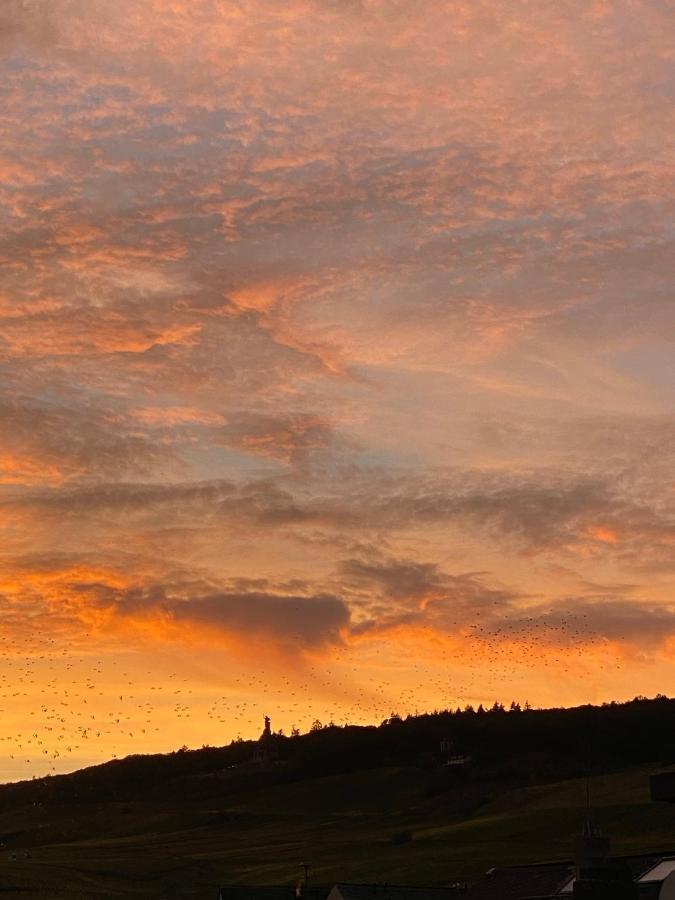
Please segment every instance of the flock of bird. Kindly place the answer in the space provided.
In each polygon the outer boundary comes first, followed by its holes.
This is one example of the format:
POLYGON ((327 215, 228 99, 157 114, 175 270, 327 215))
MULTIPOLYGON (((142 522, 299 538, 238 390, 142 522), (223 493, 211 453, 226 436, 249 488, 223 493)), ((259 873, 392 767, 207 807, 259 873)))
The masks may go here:
POLYGON ((476 703, 525 701, 535 672, 553 671, 570 679, 584 679, 595 669, 621 667, 587 624, 570 619, 544 625, 526 619, 500 625, 471 625, 458 645, 456 634, 445 644, 436 631, 418 635, 418 642, 393 644, 384 637, 365 646, 346 644, 322 659, 306 657, 289 663, 287 669, 239 668, 230 678, 225 673, 217 689, 179 670, 154 672, 142 658, 129 663, 129 656, 79 651, 59 646, 56 638, 0 637, 0 711, 5 725, 0 740, 1 781, 66 771, 88 764, 134 753, 171 751, 181 746, 223 745, 236 738, 257 738, 264 713, 271 713, 275 728, 307 730, 315 723, 356 724, 377 723, 395 713, 403 715, 476 703), (504 689, 519 693, 505 697, 504 689), (422 648, 427 645, 435 647, 428 653, 422 648))

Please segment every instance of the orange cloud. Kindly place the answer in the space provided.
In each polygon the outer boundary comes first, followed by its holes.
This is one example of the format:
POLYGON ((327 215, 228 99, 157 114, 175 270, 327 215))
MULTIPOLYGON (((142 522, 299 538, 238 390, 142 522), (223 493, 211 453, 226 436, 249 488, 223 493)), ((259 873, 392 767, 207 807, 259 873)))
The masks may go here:
POLYGON ((145 424, 152 426, 169 426, 190 423, 205 425, 222 425, 226 421, 220 413, 188 407, 144 407, 133 411, 134 418, 145 424))
POLYGON ((597 525, 587 527, 587 534, 593 539, 604 543, 613 544, 618 543, 620 539, 619 535, 615 529, 605 526, 597 525))

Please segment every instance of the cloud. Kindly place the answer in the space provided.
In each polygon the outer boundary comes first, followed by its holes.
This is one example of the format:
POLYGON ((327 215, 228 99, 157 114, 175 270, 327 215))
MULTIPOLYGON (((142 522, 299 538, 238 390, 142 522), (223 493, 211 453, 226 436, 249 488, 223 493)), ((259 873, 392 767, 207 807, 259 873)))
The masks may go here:
POLYGON ((487 573, 448 574, 435 563, 420 563, 413 560, 372 558, 344 560, 339 567, 340 578, 358 613, 350 633, 355 638, 383 639, 392 632, 413 642, 420 631, 436 633, 440 640, 464 643, 464 652, 483 654, 486 659, 508 659, 521 648, 528 647, 534 661, 559 651, 578 653, 584 649, 617 648, 647 659, 670 653, 675 635, 675 609, 668 603, 653 604, 635 595, 635 589, 622 586, 608 586, 603 594, 589 592, 587 596, 557 597, 544 601, 492 584, 487 573))
POLYGON ((255 654, 255 642, 257 635, 294 648, 299 652, 319 650, 326 646, 341 644, 341 631, 349 625, 349 613, 345 604, 337 597, 318 595, 313 597, 297 596, 282 596, 259 593, 223 594, 199 598, 180 604, 172 604, 171 613, 177 623, 185 622, 202 624, 227 632, 234 632, 251 642, 250 651, 255 654))
POLYGON ((156 445, 142 435, 124 427, 124 417, 113 412, 69 405, 62 402, 46 403, 22 397, 0 399, 0 483, 33 485, 48 483, 56 484, 73 479, 93 476, 120 478, 131 473, 143 475, 174 462, 170 449, 156 445))
POLYGON ((215 579, 203 569, 149 556, 144 548, 81 550, 70 552, 26 553, 12 557, 5 554, 0 589, 0 619, 9 635, 18 630, 22 610, 27 631, 32 629, 40 618, 51 636, 69 635, 79 639, 86 633, 95 634, 97 640, 116 639, 135 644, 140 641, 169 642, 188 645, 196 639, 209 643, 230 642, 244 659, 253 660, 260 651, 277 655, 323 653, 341 644, 350 624, 350 608, 341 598, 297 580, 286 583, 274 583, 264 578, 215 579))
POLYGON ((227 445, 250 452, 267 456, 296 465, 305 463, 314 455, 339 447, 340 443, 329 421, 319 415, 305 412, 280 416, 268 415, 259 415, 247 413, 229 416, 227 423, 218 433, 216 438, 227 445))
POLYGON ((506 614, 520 598, 512 591, 486 583, 485 573, 449 574, 437 564, 406 559, 383 557, 381 553, 371 553, 364 557, 341 560, 338 571, 338 581, 359 614, 351 630, 352 637, 383 638, 390 632, 414 634, 422 630, 431 630, 445 636, 464 634, 478 622, 506 614))
POLYGON ((513 665, 533 669, 553 663, 570 666, 587 654, 606 653, 620 661, 669 659, 675 639, 675 612, 669 603, 655 603, 642 596, 640 586, 588 585, 586 595, 537 597, 498 583, 494 573, 449 573, 438 564, 384 555, 378 550, 363 548, 362 556, 342 560, 331 577, 320 583, 295 580, 284 584, 265 578, 238 577, 219 582, 208 572, 136 553, 30 554, 5 560, 1 590, 0 617, 8 635, 32 633, 38 620, 49 634, 79 641, 87 635, 105 643, 123 641, 129 646, 202 643, 227 646, 248 663, 262 653, 269 659, 295 658, 299 662, 307 655, 327 655, 339 648, 355 651, 365 643, 389 649, 399 643, 419 648, 421 641, 432 655, 452 653, 454 663, 501 667, 512 672, 513 665))
POLYGON ((496 672, 502 650, 524 647, 545 671, 537 647, 601 647, 603 641, 655 642, 658 627, 669 633, 674 542, 672 325, 673 245, 668 193, 672 184, 672 10, 665 3, 539 2, 356 0, 251 0, 245 5, 219 0, 4 0, 0 9, 2 107, 0 180, 0 519, 6 616, 49 614, 64 634, 89 622, 192 640, 208 633, 217 641, 328 649, 341 641, 363 661, 370 641, 393 644, 403 635, 476 645, 496 672))
POLYGON ((636 595, 626 598, 619 589, 605 594, 580 597, 559 597, 552 601, 512 610, 508 615, 488 618, 476 624, 471 630, 471 639, 477 646, 485 648, 493 659, 506 658, 526 650, 534 667, 548 658, 554 658, 560 665, 569 666, 586 659, 593 666, 594 654, 607 654, 605 662, 614 666, 615 671, 629 660, 654 663, 659 660, 672 660, 675 635, 675 610, 670 603, 655 604, 636 595))
POLYGON ((56 22, 53 16, 53 6, 43 0, 7 0, 0 11, 0 49, 14 49, 23 42, 29 46, 38 47, 45 46, 56 39, 56 22))
MULTIPOLYGON (((386 529, 396 532, 416 532, 427 527, 453 526, 481 540, 497 541, 504 551, 527 555, 546 554, 576 555, 605 548, 635 561, 661 558, 666 563, 674 532, 671 496, 633 496, 632 481, 546 469, 520 473, 454 469, 408 473, 339 467, 333 476, 321 469, 314 475, 305 471, 297 477, 276 476, 233 481, 138 483, 107 483, 27 494, 4 501, 10 507, 32 509, 43 514, 67 512, 85 519, 105 512, 143 516, 164 515, 169 508, 177 524, 199 514, 239 528, 243 522, 273 530, 291 525, 366 534, 386 529)), ((265 429, 253 437, 262 441, 265 451, 283 458, 290 448, 300 456, 307 451, 307 436, 302 429, 273 431, 280 422, 263 420, 265 429)), ((416 573, 403 570, 397 574, 403 584, 416 573)), ((320 430, 321 439, 313 450, 322 449, 324 432, 320 430)))

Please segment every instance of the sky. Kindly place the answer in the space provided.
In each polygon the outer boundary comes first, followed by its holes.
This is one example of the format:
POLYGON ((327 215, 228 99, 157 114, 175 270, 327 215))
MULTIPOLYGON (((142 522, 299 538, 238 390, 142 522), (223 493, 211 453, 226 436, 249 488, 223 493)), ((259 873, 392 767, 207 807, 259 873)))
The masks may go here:
POLYGON ((275 728, 307 730, 314 720, 358 723, 465 704, 569 705, 675 692, 675 405, 674 338, 675 3, 668 0, 80 0, 4 0, 0 6, 0 712, 0 781, 58 772, 129 753, 166 751, 258 736, 266 712, 275 728))

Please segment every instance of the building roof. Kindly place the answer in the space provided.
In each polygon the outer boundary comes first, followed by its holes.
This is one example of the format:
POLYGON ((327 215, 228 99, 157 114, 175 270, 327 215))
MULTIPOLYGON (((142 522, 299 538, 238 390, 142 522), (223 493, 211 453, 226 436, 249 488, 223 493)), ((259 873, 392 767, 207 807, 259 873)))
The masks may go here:
MULTIPOLYGON (((634 880, 641 880, 646 873, 651 872, 660 863, 666 860, 671 860, 675 858, 675 851, 662 851, 664 852, 622 857, 614 857, 626 863, 629 867, 632 873, 634 880)), ((652 880, 651 878, 644 880, 652 880)), ((661 880, 656 878, 653 880, 661 880)))
MULTIPOLYGON (((465 896, 464 892, 456 888, 393 885, 389 884, 360 884, 338 883, 333 886, 309 885, 302 888, 302 900, 326 900, 330 893, 334 900, 390 900, 453 900, 465 896)), ((297 900, 297 888, 292 885, 262 886, 227 885, 219 887, 219 900, 297 900)))
MULTIPOLYGON (((574 874, 574 864, 568 861, 526 865, 497 867, 491 870, 467 891, 463 887, 413 886, 382 883, 361 884, 339 883, 328 885, 310 884, 302 888, 302 900, 460 900, 555 900, 570 897, 569 886, 574 874)), ((634 880, 642 884, 661 881, 674 869, 675 851, 616 858, 629 866, 634 880)), ((226 885, 220 887, 219 900, 298 900, 297 888, 293 885, 272 885, 262 886, 226 885)))
POLYGON ((337 900, 338 895, 344 900, 452 900, 464 896, 464 892, 455 887, 415 886, 384 884, 359 884, 337 883, 331 892, 331 900, 337 900))
MULTIPOLYGON (((546 900, 557 897, 563 898, 571 896, 569 891, 561 893, 569 884, 574 874, 574 866, 571 861, 529 865, 499 867, 492 869, 477 883, 470 889, 467 895, 468 900, 546 900)), ((665 876, 671 869, 667 865, 658 870, 655 868, 661 863, 675 858, 675 851, 624 857, 613 857, 627 864, 631 871, 634 880, 643 883, 653 880, 658 880, 661 873, 665 876)))
MULTIPOLYGON (((295 885, 225 885, 219 887, 219 900, 297 900, 297 889, 295 885)), ((306 900, 326 900, 332 885, 310 885, 302 888, 302 897, 306 900)))
POLYGON ((469 900, 523 900, 527 898, 554 896, 568 883, 573 873, 573 865, 570 861, 530 865, 499 867, 489 870, 485 877, 471 888, 468 893, 469 900))

